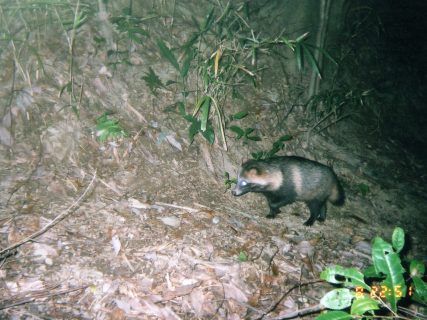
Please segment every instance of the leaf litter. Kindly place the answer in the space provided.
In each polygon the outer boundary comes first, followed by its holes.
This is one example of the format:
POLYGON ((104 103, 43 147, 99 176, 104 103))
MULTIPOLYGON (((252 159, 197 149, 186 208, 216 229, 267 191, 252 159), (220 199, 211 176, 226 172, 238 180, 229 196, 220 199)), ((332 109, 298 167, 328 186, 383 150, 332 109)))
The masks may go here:
MULTIPOLYGON (((106 319, 207 319, 262 319, 291 313, 316 304, 329 287, 317 281, 320 272, 326 265, 337 264, 361 268, 369 264, 370 241, 376 234, 388 236, 396 223, 406 227, 413 237, 414 252, 425 258, 427 250, 424 243, 426 228, 424 189, 420 181, 407 179, 413 172, 402 167, 387 154, 361 152, 366 141, 353 139, 354 148, 347 148, 348 142, 335 144, 327 137, 315 137, 308 143, 303 139, 294 139, 286 152, 319 159, 335 158, 337 171, 344 181, 348 197, 347 205, 341 209, 329 208, 327 221, 310 228, 301 225, 308 213, 305 205, 297 204, 284 208, 276 220, 265 219, 266 204, 260 196, 251 195, 238 199, 225 192, 222 179, 224 171, 236 173, 243 157, 251 154, 247 145, 234 145, 227 154, 217 145, 210 146, 196 139, 191 145, 186 137, 186 122, 159 110, 176 102, 176 93, 160 85, 149 87, 140 76, 159 69, 157 81, 163 84, 169 65, 154 53, 159 44, 152 40, 152 50, 132 51, 131 61, 146 61, 146 65, 107 65, 102 50, 96 53, 90 40, 93 36, 89 22, 82 27, 76 63, 83 93, 82 106, 77 117, 65 98, 55 94, 58 84, 65 85, 69 70, 65 60, 58 64, 57 57, 66 56, 66 49, 57 45, 42 47, 48 79, 35 79, 32 87, 20 79, 13 85, 21 87, 20 93, 4 113, 0 127, 0 249, 0 313, 2 317, 106 319), (114 110, 130 135, 113 143, 101 144, 95 137, 96 118, 107 110, 114 110), (368 194, 360 195, 356 187, 360 182, 370 186, 368 194), (386 166, 393 175, 379 175, 375 168, 386 166), (415 226, 402 215, 402 210, 421 223, 415 226), (9 130, 12 121, 15 129, 9 130)), ((246 100, 256 106, 262 104, 262 96, 275 96, 270 84, 281 81, 270 81, 246 94, 246 100)), ((277 120, 271 112, 265 112, 258 125, 263 129, 270 128, 277 120)), ((2 88, 13 88, 9 75, 2 73, 2 88)), ((298 131, 300 124, 290 117, 289 130, 298 131)), ((403 154, 410 163, 418 163, 410 154, 403 154)), ((159 24, 156 32, 162 37, 165 29, 159 24)), ((163 56, 170 46, 162 43, 163 56)), ((9 62, 12 57, 4 53, 2 58, 9 62)), ((0 97, 5 102, 8 92, 0 97)))

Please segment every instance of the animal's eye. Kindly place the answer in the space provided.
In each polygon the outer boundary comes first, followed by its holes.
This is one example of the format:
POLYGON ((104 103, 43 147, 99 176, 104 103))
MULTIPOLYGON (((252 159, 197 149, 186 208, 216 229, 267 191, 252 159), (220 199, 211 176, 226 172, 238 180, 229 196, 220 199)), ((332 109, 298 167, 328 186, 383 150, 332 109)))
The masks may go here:
POLYGON ((240 181, 240 186, 243 187, 247 185, 248 184, 247 181, 243 180, 240 181))

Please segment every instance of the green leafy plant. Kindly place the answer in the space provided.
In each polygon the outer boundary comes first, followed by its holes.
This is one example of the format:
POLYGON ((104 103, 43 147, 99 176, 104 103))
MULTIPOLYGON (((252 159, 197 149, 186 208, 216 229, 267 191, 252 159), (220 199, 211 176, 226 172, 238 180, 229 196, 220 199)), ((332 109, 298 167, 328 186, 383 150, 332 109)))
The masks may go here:
POLYGON ((285 147, 285 142, 291 140, 293 136, 289 135, 284 135, 274 142, 271 149, 267 151, 258 151, 250 154, 252 155, 252 156, 255 160, 266 159, 273 157, 280 151, 285 147))
POLYGON ((184 102, 180 101, 173 106, 167 109, 168 111, 174 108, 178 107, 178 113, 186 120, 190 123, 188 130, 188 135, 191 143, 193 142, 195 137, 197 133, 201 133, 204 138, 211 144, 215 141, 215 133, 213 128, 209 121, 204 122, 198 119, 194 116, 190 114, 186 113, 184 102))
POLYGON ((119 121, 114 119, 110 119, 106 113, 105 113, 97 119, 96 130, 96 135, 101 143, 105 142, 109 139, 115 139, 128 136, 127 135, 126 131, 120 126, 119 121))
MULTIPOLYGON (((75 41, 79 31, 90 19, 95 14, 94 7, 80 0, 74 1, 67 1, 63 0, 53 1, 47 1, 27 0, 25 1, 14 1, 7 4, 3 3, 0 6, 0 32, 2 40, 2 48, 0 52, 5 48, 11 52, 18 75, 25 81, 30 89, 34 85, 32 77, 38 78, 41 74, 45 74, 44 61, 40 49, 44 46, 43 39, 51 39, 55 37, 65 38, 67 42, 68 66, 68 80, 60 90, 60 96, 65 92, 69 93, 69 105, 78 116, 79 103, 80 103, 78 91, 76 89, 74 73, 74 55, 75 41), (17 29, 15 24, 21 20, 22 26, 17 29)), ((62 50, 63 45, 55 49, 62 50)), ((58 50, 58 55, 62 55, 58 50)), ((0 68, 4 67, 0 64, 0 68)))
MULTIPOLYGON (((143 45, 150 36, 148 29, 145 25, 147 21, 159 17, 155 14, 149 14, 143 17, 138 17, 134 15, 133 16, 132 1, 130 6, 123 9, 121 15, 113 16, 109 19, 112 25, 114 25, 119 34, 121 35, 117 42, 117 49, 113 50, 108 50, 107 55, 110 61, 107 64, 114 67, 120 64, 132 65, 129 56, 133 44, 143 45)), ((106 39, 99 38, 95 38, 95 40, 98 44, 103 42, 106 39)))
POLYGON ((226 187, 226 190, 230 189, 232 186, 232 185, 237 183, 237 179, 235 178, 230 179, 230 176, 228 172, 225 172, 224 175, 224 183, 226 187))
POLYGON ((272 39, 266 39, 261 41, 253 39, 252 40, 255 46, 253 50, 258 50, 274 46, 279 47, 285 46, 293 52, 297 65, 298 69, 303 72, 307 60, 310 67, 320 79, 322 76, 318 61, 316 59, 315 55, 315 51, 319 51, 325 57, 336 65, 337 63, 333 57, 325 50, 309 43, 309 33, 307 32, 300 36, 295 39, 290 39, 282 35, 276 38, 272 39))
POLYGON ((157 15, 150 15, 144 18, 132 16, 132 11, 126 10, 122 16, 114 16, 110 18, 111 23, 115 25, 118 31, 126 34, 128 38, 133 42, 140 44, 144 44, 144 38, 148 37, 149 33, 143 27, 143 23, 146 21, 157 17, 157 15))
POLYGON ((160 79, 155 73, 151 67, 149 67, 149 72, 145 74, 142 78, 146 83, 150 89, 151 92, 155 95, 157 95, 157 90, 161 88, 165 87, 165 86, 160 79))
POLYGON ((405 244, 405 235, 403 229, 396 227, 393 233, 391 244, 376 236, 372 243, 372 257, 373 265, 361 272, 354 268, 344 268, 340 266, 327 267, 320 275, 321 279, 343 287, 332 290, 323 297, 320 302, 323 306, 334 311, 329 311, 315 318, 321 320, 363 318, 374 318, 378 312, 387 312, 390 318, 405 318, 399 316, 398 308, 399 302, 404 299, 425 304, 427 303, 427 284, 423 279, 425 275, 425 267, 420 261, 414 260, 409 262, 409 268, 405 269, 399 256, 405 244), (346 309, 350 311, 340 311, 346 309))
POLYGON ((245 251, 240 251, 239 254, 238 259, 240 262, 244 262, 248 261, 249 258, 247 252, 245 251))
POLYGON ((324 90, 310 98, 305 105, 307 113, 307 118, 311 123, 310 131, 320 132, 332 125, 342 120, 347 117, 352 113, 361 112, 369 99, 372 99, 374 94, 373 90, 360 90, 349 87, 341 83, 338 88, 335 87, 336 83, 333 83, 331 88, 324 90))
POLYGON ((370 189, 369 186, 363 183, 359 183, 357 186, 358 188, 360 193, 364 196, 365 196, 369 193, 370 189))
POLYGON ((69 94, 69 104, 72 108, 76 115, 79 116, 79 109, 80 100, 77 95, 75 90, 74 63, 74 57, 75 41, 78 29, 88 20, 89 16, 93 13, 89 6, 85 4, 81 5, 80 0, 78 0, 74 7, 71 8, 73 13, 71 20, 65 15, 59 13, 59 11, 55 8, 54 10, 60 22, 67 40, 68 45, 69 67, 69 81, 62 87, 60 91, 60 95, 66 90, 69 94))
MULTIPOLYGON (((229 124, 228 129, 236 134, 234 138, 238 140, 243 137, 246 140, 259 141, 262 139, 258 136, 253 134, 255 130, 254 128, 243 128, 237 125, 230 125, 229 124)), ((248 112, 244 111, 240 111, 230 117, 230 122, 237 120, 240 120, 244 118, 248 115, 248 112)))
MULTIPOLYGON (((236 6, 229 2, 223 7, 212 7, 201 22, 193 18, 193 22, 195 30, 183 45, 176 47, 169 46, 161 39, 156 41, 161 55, 177 72, 179 76, 177 81, 168 81, 166 85, 174 83, 181 87, 185 108, 189 107, 187 101, 194 101, 190 118, 187 114, 185 118, 190 122, 190 141, 198 131, 212 144, 216 136, 227 151, 227 139, 225 133, 227 129, 234 133, 233 138, 255 141, 259 141, 260 137, 254 134, 255 130, 251 127, 245 128, 235 124, 228 126, 226 120, 229 116, 223 109, 229 97, 238 98, 243 96, 239 93, 239 86, 250 84, 256 85, 256 76, 258 55, 268 52, 277 52, 277 48, 283 48, 294 53, 298 68, 302 71, 307 63, 320 78, 320 68, 314 54, 316 50, 320 52, 330 60, 335 62, 327 52, 309 43, 309 34, 305 33, 294 40, 281 35, 277 37, 262 39, 255 36, 256 32, 250 26, 248 4, 236 6), (188 89, 186 79, 190 73, 196 76, 197 84, 196 88, 188 89), (203 134, 211 127, 214 133, 203 134), (192 99, 187 99, 190 93, 192 99)), ((155 86, 160 86, 159 82, 155 81, 154 72, 150 71, 144 79, 155 95, 155 86)))

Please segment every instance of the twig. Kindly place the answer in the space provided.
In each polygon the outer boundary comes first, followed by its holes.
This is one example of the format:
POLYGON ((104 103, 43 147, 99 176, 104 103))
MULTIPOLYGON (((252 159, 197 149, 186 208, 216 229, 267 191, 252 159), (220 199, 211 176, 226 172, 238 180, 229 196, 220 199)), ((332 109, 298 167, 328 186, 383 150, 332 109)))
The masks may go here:
MULTIPOLYGON (((275 310, 277 307, 290 292, 297 288, 308 285, 317 283, 324 282, 323 280, 315 280, 317 281, 312 281, 304 283, 299 283, 292 287, 281 296, 270 308, 263 312, 263 314, 258 318, 256 319, 262 319, 268 314, 275 310)), ((277 318, 267 318, 268 320, 272 320, 287 319, 294 318, 298 316, 316 312, 317 312, 323 309, 319 305, 316 306, 298 310, 282 316, 277 318), (319 308, 321 309, 316 309, 319 308)))
POLYGON ((57 224, 78 207, 78 206, 86 196, 94 183, 96 179, 96 169, 93 175, 93 177, 90 183, 81 196, 66 209, 53 220, 41 229, 22 240, 17 243, 10 246, 1 251, 0 252, 0 260, 4 256, 8 256, 9 252, 14 250, 20 246, 28 242, 33 240, 47 231, 53 227, 57 224))
POLYGON ((155 202, 155 205, 164 206, 180 209, 182 209, 189 212, 190 213, 195 213, 201 211, 196 209, 184 206, 180 206, 166 203, 162 202, 155 202))
POLYGON ((324 307, 320 304, 318 304, 318 305, 302 309, 291 312, 281 316, 272 318, 268 318, 268 320, 275 320, 290 319, 302 316, 309 314, 316 313, 324 309, 324 307))
POLYGON ((398 308, 399 312, 400 311, 404 314, 410 316, 425 320, 426 318, 427 320, 427 315, 424 315, 420 313, 404 307, 400 306, 398 308))
POLYGON ((24 304, 30 303, 35 301, 38 299, 47 298, 51 297, 65 294, 85 289, 90 285, 86 285, 71 289, 69 289, 61 290, 57 292, 51 292, 52 288, 44 290, 40 290, 33 292, 35 293, 30 292, 30 294, 32 294, 36 295, 35 297, 25 298, 23 298, 10 304, 9 305, 7 300, 3 305, 0 305, 0 310, 2 310, 17 306, 24 304), (44 295, 45 292, 48 292, 48 294, 44 295))

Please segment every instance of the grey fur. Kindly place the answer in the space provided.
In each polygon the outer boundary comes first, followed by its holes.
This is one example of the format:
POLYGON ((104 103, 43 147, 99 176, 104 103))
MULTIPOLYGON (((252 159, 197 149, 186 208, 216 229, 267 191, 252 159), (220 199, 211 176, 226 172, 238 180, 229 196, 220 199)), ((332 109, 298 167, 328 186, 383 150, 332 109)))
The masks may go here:
POLYGON ((302 201, 306 203, 310 211, 310 217, 304 224, 309 226, 313 224, 315 220, 324 221, 326 218, 326 204, 327 200, 336 205, 343 205, 345 197, 343 189, 334 171, 329 167, 320 163, 304 158, 293 156, 287 157, 277 157, 265 160, 251 160, 244 163, 241 168, 236 187, 231 193, 237 197, 248 192, 254 192, 261 193, 267 198, 270 209, 267 218, 274 218, 280 211, 281 207, 296 201, 302 201))

